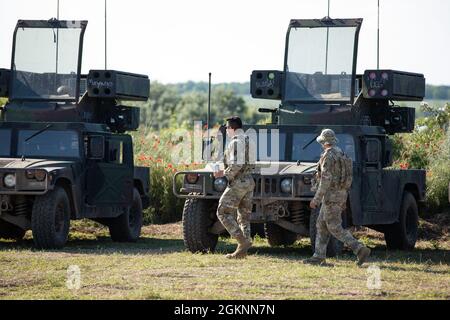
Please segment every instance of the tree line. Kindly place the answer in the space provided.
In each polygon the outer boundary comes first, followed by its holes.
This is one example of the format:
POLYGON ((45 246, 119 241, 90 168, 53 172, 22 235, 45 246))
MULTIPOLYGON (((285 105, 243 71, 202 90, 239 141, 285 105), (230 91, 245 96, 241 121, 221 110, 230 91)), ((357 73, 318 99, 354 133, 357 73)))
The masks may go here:
MULTIPOLYGON (((157 130, 169 127, 190 126, 196 121, 202 121, 206 124, 208 101, 208 83, 196 82, 190 82, 175 84, 162 84, 156 81, 151 83, 150 96, 148 101, 140 104, 141 110, 141 124, 147 127, 157 130)), ((266 118, 266 115, 258 113, 257 108, 247 103, 243 94, 244 90, 242 84, 232 83, 227 84, 216 84, 212 86, 211 105, 211 124, 222 124, 227 117, 234 115, 238 115, 245 119, 245 123, 256 123, 266 118)))

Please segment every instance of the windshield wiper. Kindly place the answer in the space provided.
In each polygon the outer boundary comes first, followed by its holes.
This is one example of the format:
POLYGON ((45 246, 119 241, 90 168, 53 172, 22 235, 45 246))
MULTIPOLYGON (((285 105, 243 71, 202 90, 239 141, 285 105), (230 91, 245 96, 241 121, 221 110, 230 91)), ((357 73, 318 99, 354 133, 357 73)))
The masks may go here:
POLYGON ((304 150, 316 140, 318 136, 319 138, 320 134, 317 135, 310 140, 307 144, 302 147, 302 150, 304 150))
POLYGON ((40 130, 33 134, 29 137, 24 140, 26 142, 27 142, 38 135, 39 135, 44 132, 46 131, 54 125, 52 124, 47 124, 46 127, 40 130))
POLYGON ((24 143, 22 158, 21 160, 23 161, 27 160, 25 158, 25 147, 31 139, 32 139, 37 136, 46 131, 54 125, 52 124, 47 124, 46 127, 36 132, 24 140, 25 144, 24 143))

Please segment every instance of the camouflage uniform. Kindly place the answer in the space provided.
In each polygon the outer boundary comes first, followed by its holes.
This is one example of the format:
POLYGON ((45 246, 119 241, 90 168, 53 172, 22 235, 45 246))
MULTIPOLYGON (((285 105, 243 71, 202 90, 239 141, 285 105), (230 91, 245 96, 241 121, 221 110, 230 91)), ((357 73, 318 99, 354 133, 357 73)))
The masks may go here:
POLYGON ((340 186, 341 175, 340 177, 339 157, 343 156, 342 150, 335 145, 337 141, 333 131, 332 135, 323 137, 323 133, 317 140, 318 142, 331 144, 332 146, 324 151, 321 155, 318 166, 318 172, 319 184, 313 202, 317 204, 322 204, 316 225, 317 231, 314 258, 325 259, 326 255, 326 249, 331 235, 342 242, 349 246, 356 255, 364 246, 351 235, 350 231, 342 228, 342 212, 345 211, 348 191, 340 186))
POLYGON ((240 132, 232 138, 224 153, 224 159, 225 169, 224 174, 229 182, 228 186, 220 198, 217 211, 217 216, 223 225, 233 238, 238 238, 241 234, 251 242, 250 227, 250 217, 252 209, 252 199, 255 183, 251 175, 252 167, 249 163, 249 137, 240 132))

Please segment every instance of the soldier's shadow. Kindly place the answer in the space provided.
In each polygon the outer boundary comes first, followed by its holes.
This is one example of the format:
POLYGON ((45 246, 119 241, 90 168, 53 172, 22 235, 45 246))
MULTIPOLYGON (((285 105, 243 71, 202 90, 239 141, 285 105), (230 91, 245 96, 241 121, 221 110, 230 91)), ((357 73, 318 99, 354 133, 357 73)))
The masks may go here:
MULTIPOLYGON (((370 248, 372 251, 368 263, 382 264, 387 268, 394 270, 411 270, 412 267, 404 268, 400 267, 402 263, 409 263, 429 265, 437 265, 441 264, 450 265, 450 250, 444 249, 418 248, 409 251, 393 250, 387 250, 386 245, 378 245, 370 248), (393 266, 389 263, 400 263, 400 265, 393 266)), ((270 247, 267 242, 262 242, 253 247, 249 251, 249 255, 267 256, 267 257, 291 260, 297 260, 300 262, 304 259, 310 257, 313 253, 311 247, 303 245, 301 246, 297 245, 284 247, 270 247)), ((219 241, 216 252, 224 254, 231 253, 236 249, 236 244, 232 243, 224 242, 219 241)), ((339 261, 347 261, 356 262, 356 257, 347 247, 342 253, 332 259, 339 261)), ((424 268, 418 268, 418 271, 424 271, 424 268)))
POLYGON ((98 236, 93 239, 83 239, 69 240, 63 249, 52 249, 42 250, 35 248, 34 244, 32 239, 26 239, 15 242, 16 241, 8 241, 0 240, 0 251, 16 250, 19 251, 48 252, 78 253, 87 254, 107 254, 111 253, 130 254, 156 254, 176 252, 180 252, 185 251, 184 242, 179 239, 174 239, 156 238, 144 237, 133 243, 125 243, 113 242, 109 236, 98 236))
MULTIPOLYGON (((442 248, 416 248, 412 250, 388 250, 385 245, 379 245, 372 248, 371 258, 373 262, 391 262, 403 264, 408 264, 412 263, 430 265, 437 265, 441 264, 450 265, 450 250, 442 248)), ((406 270, 400 266, 389 266, 394 270, 406 270)), ((347 255, 350 256, 351 252, 347 255)), ((411 268, 407 269, 411 271, 411 268)))
MULTIPOLYGON (((265 256, 283 259, 296 260, 301 260, 308 257, 312 254, 310 247, 298 246, 288 246, 270 247, 267 243, 261 242, 249 249, 249 255, 265 256)), ((219 242, 216 249, 216 253, 223 254, 231 253, 235 251, 237 244, 235 243, 224 242, 219 240, 219 242)))

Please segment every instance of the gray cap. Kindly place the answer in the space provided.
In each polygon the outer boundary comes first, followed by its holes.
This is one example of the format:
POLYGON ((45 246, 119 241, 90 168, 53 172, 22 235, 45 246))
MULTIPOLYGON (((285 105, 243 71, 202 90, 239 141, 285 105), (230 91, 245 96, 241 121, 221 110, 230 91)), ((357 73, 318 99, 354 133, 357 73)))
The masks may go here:
POLYGON ((333 130, 329 129, 323 129, 321 133, 316 139, 317 142, 321 144, 329 144, 333 145, 337 143, 338 141, 335 134, 333 130))

